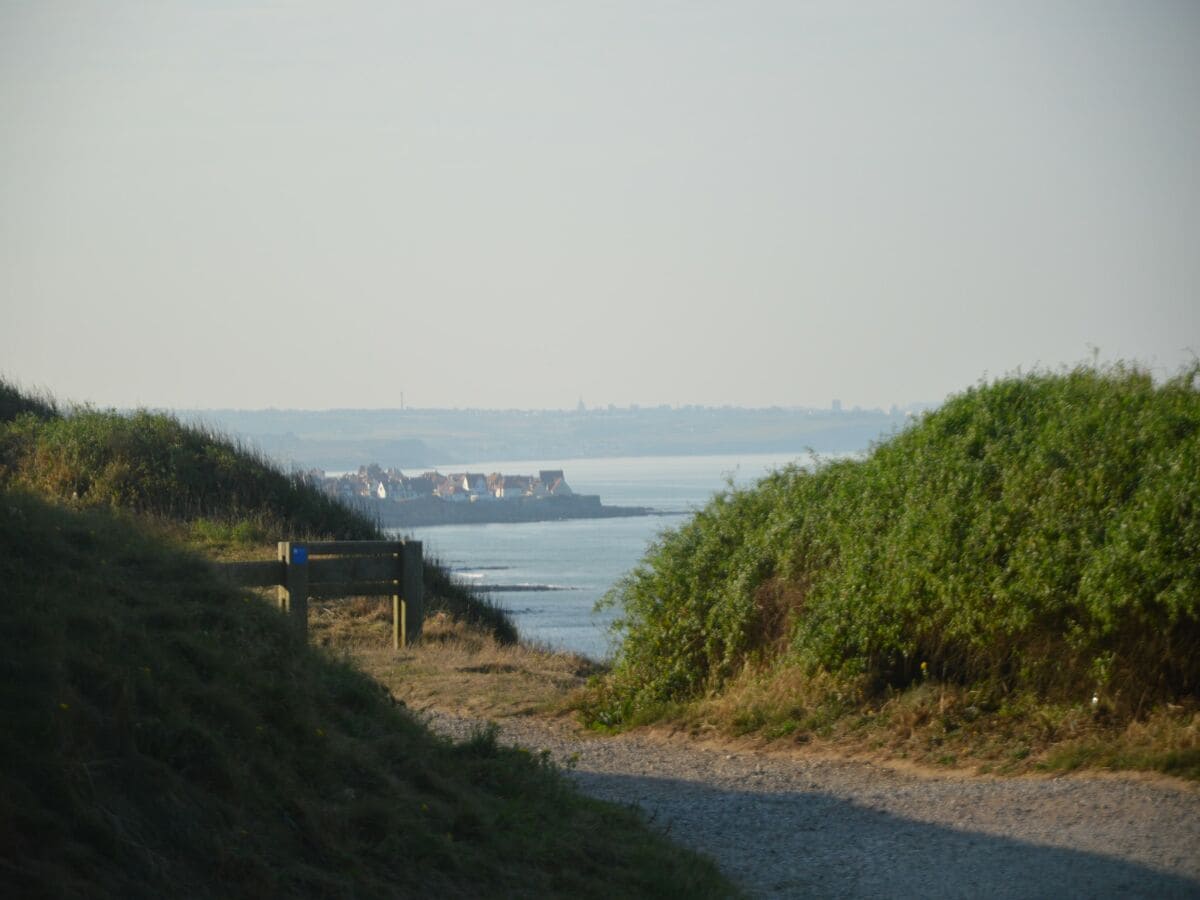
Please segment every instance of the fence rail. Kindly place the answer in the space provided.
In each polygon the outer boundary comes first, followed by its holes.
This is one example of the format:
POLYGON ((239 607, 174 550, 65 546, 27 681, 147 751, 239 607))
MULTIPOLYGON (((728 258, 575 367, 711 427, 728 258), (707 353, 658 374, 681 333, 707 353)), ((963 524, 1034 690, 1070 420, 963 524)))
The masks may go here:
POLYGON ((421 541, 330 541, 326 542, 278 542, 278 560, 218 563, 218 569, 227 581, 242 587, 277 587, 279 607, 288 612, 300 637, 307 639, 308 598, 325 599, 358 596, 390 596, 392 600, 393 624, 393 647, 398 649, 419 638, 423 619, 423 559, 421 541))

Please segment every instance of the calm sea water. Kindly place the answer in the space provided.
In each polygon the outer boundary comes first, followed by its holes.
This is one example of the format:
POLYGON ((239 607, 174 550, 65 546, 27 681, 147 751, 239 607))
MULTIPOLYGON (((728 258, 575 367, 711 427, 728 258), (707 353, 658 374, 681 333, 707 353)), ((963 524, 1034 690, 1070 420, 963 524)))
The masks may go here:
POLYGON ((536 474, 539 469, 563 469, 568 483, 576 493, 598 494, 606 505, 646 506, 661 511, 657 516, 536 523, 442 526, 395 531, 422 541, 427 556, 438 558, 457 578, 486 590, 493 588, 492 598, 511 613, 523 638, 599 658, 611 654, 608 627, 617 614, 613 609, 593 613, 594 604, 642 558, 648 546, 663 529, 676 526, 723 488, 730 477, 736 486, 746 486, 789 462, 807 462, 807 456, 744 455, 740 456, 653 457, 459 464, 442 466, 441 470, 536 474))

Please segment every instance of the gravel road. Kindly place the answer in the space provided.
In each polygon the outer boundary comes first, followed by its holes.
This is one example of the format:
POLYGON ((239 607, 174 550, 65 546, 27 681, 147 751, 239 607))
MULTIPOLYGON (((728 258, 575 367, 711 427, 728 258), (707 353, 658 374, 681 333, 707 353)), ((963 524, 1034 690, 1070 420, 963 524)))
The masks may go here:
MULTIPOLYGON (((858 762, 794 755, 782 756, 635 733, 616 737, 581 736, 568 722, 511 717, 500 722, 502 740, 534 750, 547 749, 564 768, 574 757, 573 780, 589 795, 622 804, 637 804, 677 841, 713 857, 725 873, 752 897, 1079 898, 1200 898, 1200 789, 1159 779, 1094 775, 1047 778, 997 778, 915 773, 858 762)), ((427 710, 424 715, 434 730, 462 739, 480 721, 427 710)))

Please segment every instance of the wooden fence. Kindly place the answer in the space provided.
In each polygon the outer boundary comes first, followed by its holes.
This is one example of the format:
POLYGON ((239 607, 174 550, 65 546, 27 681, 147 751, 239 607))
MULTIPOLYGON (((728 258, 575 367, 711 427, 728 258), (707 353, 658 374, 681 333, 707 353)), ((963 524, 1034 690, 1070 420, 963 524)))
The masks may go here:
POLYGON ((337 541, 333 542, 279 542, 277 561, 229 562, 217 564, 223 575, 230 582, 243 587, 277 587, 279 607, 288 612, 300 636, 307 639, 308 601, 310 597, 320 599, 365 596, 390 596, 392 600, 393 626, 393 647, 399 649, 419 637, 423 618, 423 568, 422 545, 417 541, 337 541))

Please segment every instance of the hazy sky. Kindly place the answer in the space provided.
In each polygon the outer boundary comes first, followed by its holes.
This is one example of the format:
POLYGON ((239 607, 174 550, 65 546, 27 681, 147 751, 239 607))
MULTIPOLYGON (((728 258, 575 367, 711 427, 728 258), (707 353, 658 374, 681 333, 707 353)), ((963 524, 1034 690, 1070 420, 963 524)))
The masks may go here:
POLYGON ((940 399, 989 375, 1091 359, 1135 359, 1168 373, 1200 354, 1200 2, 655 2, 73 3, 0 1, 0 373, 71 400, 118 406, 327 408, 412 406, 531 407, 681 403, 875 406, 940 399))

